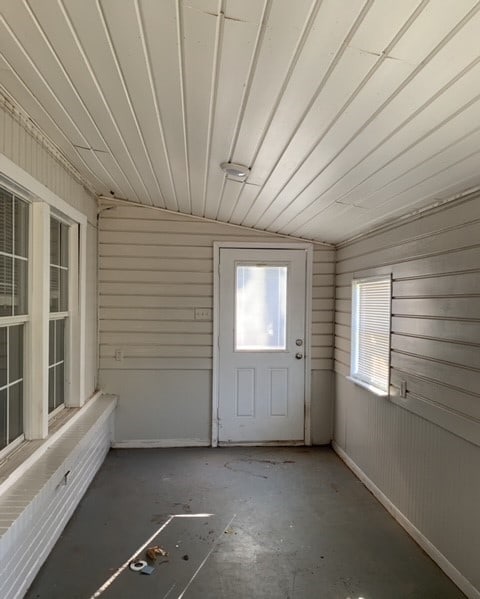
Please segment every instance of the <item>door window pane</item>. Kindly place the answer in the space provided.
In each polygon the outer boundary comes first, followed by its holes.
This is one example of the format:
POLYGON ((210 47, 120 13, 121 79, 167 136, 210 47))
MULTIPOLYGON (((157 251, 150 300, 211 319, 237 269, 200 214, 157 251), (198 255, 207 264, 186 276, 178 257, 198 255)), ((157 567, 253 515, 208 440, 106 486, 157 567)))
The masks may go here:
POLYGON ((269 266, 243 265, 236 267, 236 307, 235 330, 235 349, 255 351, 264 350, 286 350, 286 311, 287 289, 287 266, 269 266))

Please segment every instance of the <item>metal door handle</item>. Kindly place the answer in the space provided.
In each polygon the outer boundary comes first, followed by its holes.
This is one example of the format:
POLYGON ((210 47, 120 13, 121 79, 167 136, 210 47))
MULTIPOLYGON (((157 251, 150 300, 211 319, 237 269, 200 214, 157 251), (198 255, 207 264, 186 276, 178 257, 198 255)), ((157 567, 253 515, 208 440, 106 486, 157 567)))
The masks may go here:
POLYGON ((300 359, 299 360, 303 358, 303 354, 301 353, 296 353, 296 356, 295 354, 296 359, 300 359))

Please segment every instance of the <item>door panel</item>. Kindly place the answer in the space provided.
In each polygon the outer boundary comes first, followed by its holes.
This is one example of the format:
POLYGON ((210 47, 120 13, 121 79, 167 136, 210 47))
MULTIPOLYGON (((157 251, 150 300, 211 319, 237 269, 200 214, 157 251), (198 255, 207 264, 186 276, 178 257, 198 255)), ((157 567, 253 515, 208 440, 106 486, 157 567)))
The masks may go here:
POLYGON ((244 249, 220 248, 219 347, 218 375, 219 387, 219 442, 226 443, 304 441, 305 371, 304 350, 305 328, 306 251, 302 249, 244 249))

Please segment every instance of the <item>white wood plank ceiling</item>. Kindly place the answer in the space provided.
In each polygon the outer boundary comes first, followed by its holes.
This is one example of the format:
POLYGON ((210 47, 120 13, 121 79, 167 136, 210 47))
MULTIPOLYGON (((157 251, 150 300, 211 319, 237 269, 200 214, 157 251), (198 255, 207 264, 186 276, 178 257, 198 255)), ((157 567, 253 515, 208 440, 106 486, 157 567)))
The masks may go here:
POLYGON ((4 92, 23 108, 101 195, 113 193, 134 202, 311 239, 337 243, 384 221, 480 186, 480 2, 471 0, 0 0, 0 82, 4 92), (224 160, 250 165, 251 173, 246 184, 227 179, 219 165, 224 160))

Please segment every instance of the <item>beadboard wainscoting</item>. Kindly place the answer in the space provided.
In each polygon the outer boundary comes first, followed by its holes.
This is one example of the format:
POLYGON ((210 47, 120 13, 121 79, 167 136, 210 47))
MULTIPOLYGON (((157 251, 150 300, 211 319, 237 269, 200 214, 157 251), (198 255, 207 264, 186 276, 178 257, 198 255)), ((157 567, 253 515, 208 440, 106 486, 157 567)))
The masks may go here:
POLYGON ((0 596, 4 599, 17 599, 23 596, 67 523, 110 448, 113 429, 113 413, 117 398, 102 396, 83 407, 74 422, 51 444, 46 439, 43 446, 47 448, 32 464, 0 497, 0 596))
POLYGON ((337 271, 335 344, 336 398, 334 426, 335 444, 354 468, 394 506, 408 531, 417 530, 417 539, 469 597, 480 597, 480 573, 477 565, 480 552, 480 475, 480 197, 476 195, 435 209, 392 227, 363 237, 337 249, 337 271), (348 381, 350 357, 351 281, 355 278, 387 273, 392 275, 391 366, 390 398, 380 398, 348 381), (400 389, 403 381, 407 389, 404 398, 400 389))
MULTIPOLYGON (((99 224, 99 281, 100 379, 103 390, 120 395, 117 413, 116 442, 119 446, 209 445, 211 441, 212 365, 213 337, 213 241, 289 243, 287 238, 248 229, 216 223, 143 207, 108 204, 102 208, 99 224), (207 320, 194 319, 197 308, 211 310, 207 320)), ((334 280, 334 248, 315 243, 313 257, 311 376, 311 405, 312 441, 318 445, 331 441, 334 280)))

